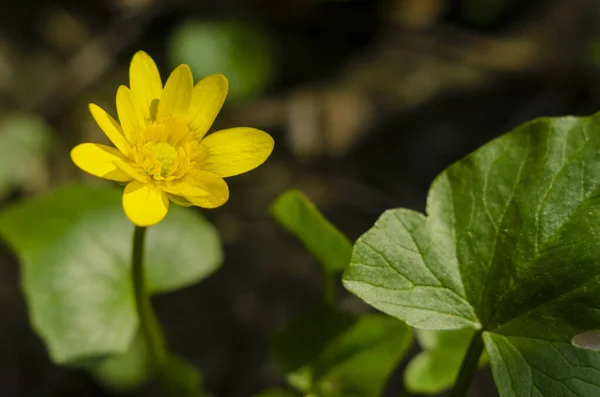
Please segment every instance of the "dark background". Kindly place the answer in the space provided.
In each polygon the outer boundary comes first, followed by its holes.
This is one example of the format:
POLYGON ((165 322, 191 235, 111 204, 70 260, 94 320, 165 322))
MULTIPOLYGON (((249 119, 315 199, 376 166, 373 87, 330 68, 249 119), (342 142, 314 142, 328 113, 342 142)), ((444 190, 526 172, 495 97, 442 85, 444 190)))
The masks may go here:
MULTIPOLYGON (((192 362, 203 372, 207 389, 217 397, 248 397, 270 386, 284 385, 283 378, 269 361, 268 338, 290 318, 320 300, 320 267, 301 245, 278 227, 268 214, 269 203, 280 193, 291 187, 302 189, 351 240, 369 228, 384 209, 401 206, 423 210, 429 184, 437 173, 475 148, 524 121, 540 116, 593 113, 600 107, 600 1, 588 0, 185 0, 88 0, 3 0, 0 15, 0 114, 18 111, 44 119, 54 130, 52 149, 46 173, 21 184, 0 199, 0 208, 67 182, 87 178, 69 162, 68 150, 81 141, 98 141, 101 134, 87 113, 88 102, 112 105, 117 85, 126 83, 130 57, 141 48, 156 59, 164 78, 177 62, 199 55, 190 50, 176 55, 177 33, 190 24, 216 29, 217 35, 234 30, 233 38, 254 34, 260 51, 244 55, 243 39, 237 61, 240 85, 250 79, 248 91, 228 101, 215 127, 249 125, 269 131, 277 142, 270 160, 255 172, 229 180, 232 193, 230 201, 220 209, 204 212, 221 232, 226 258, 222 269, 198 285, 153 299, 174 351, 192 362), (243 77, 245 68, 260 76, 243 77)), ((29 327, 25 303, 19 289, 18 263, 7 247, 0 247, 0 396, 109 396, 85 372, 57 367, 50 362, 43 344, 29 327)), ((478 375, 470 395, 495 396, 491 375, 488 368, 478 375)), ((363 312, 369 309, 339 288, 340 304, 363 312)), ((386 396, 398 396, 402 387, 401 367, 390 382, 386 396)), ((151 385, 134 395, 159 395, 151 385)))

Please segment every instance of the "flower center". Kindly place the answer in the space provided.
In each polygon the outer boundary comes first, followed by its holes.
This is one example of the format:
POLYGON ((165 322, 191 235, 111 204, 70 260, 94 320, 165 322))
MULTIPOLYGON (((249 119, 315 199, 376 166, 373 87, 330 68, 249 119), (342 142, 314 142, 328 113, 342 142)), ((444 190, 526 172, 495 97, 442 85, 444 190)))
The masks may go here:
POLYGON ((195 140, 193 134, 186 125, 175 120, 168 120, 159 123, 155 122, 136 132, 132 138, 133 154, 132 160, 145 172, 155 180, 168 182, 182 177, 193 167, 201 165, 206 157, 206 149, 195 140))
POLYGON ((172 173, 173 170, 177 164, 177 150, 171 144, 160 142, 155 145, 156 155, 156 161, 160 167, 160 176, 165 177, 172 173))

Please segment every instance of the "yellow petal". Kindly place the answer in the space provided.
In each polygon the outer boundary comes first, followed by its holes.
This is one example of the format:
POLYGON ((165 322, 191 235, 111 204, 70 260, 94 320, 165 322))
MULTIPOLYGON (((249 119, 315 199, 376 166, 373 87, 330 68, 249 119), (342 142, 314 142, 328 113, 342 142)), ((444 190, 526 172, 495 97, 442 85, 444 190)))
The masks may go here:
POLYGON ((267 133, 257 129, 246 127, 240 127, 218 131, 209 135, 201 141, 201 144, 207 148, 208 154, 204 168, 206 170, 214 173, 222 177, 227 177, 242 174, 255 168, 264 162, 270 155, 274 147, 274 139, 267 133))
POLYGON ((176 181, 165 182, 160 185, 161 189, 165 190, 168 193, 175 195, 184 197, 187 196, 200 196, 204 197, 210 194, 200 186, 196 186, 195 172, 189 172, 186 176, 176 181))
POLYGON ((85 143, 79 145, 72 149, 71 154, 72 161, 80 168, 84 171, 93 175, 107 179, 122 182, 129 182, 132 178, 117 167, 114 161, 124 160, 123 155, 116 149, 105 145, 90 143, 85 143))
POLYGON ((129 145, 124 136, 120 125, 106 112, 98 106, 94 104, 89 104, 89 109, 94 119, 100 128, 110 140, 123 154, 127 154, 129 151, 129 145))
POLYGON ((177 67, 171 74, 166 83, 158 105, 158 109, 156 119, 161 120, 167 119, 172 117, 179 118, 183 118, 188 111, 190 105, 193 85, 193 78, 189 66, 184 64, 177 67))
POLYGON ((189 207, 193 205, 193 204, 183 197, 171 194, 168 194, 168 197, 171 201, 180 206, 187 207, 189 207))
POLYGON ((162 93, 162 81, 157 66, 151 57, 143 51, 138 51, 134 56, 131 63, 129 72, 130 80, 130 85, 131 91, 140 111, 142 112, 143 116, 146 121, 151 121, 155 118, 159 100, 162 93))
POLYGON ((229 190, 226 182, 220 177, 213 173, 202 170, 193 170, 186 174, 185 181, 190 187, 201 189, 206 192, 206 195, 200 196, 186 196, 184 197, 194 205, 205 208, 215 208, 224 204, 229 199, 229 190))
POLYGON ((144 183, 149 183, 151 178, 147 173, 143 171, 140 167, 133 165, 129 162, 125 160, 119 160, 121 159, 115 161, 115 165, 122 171, 126 174, 130 176, 131 179, 134 179, 144 183))
POLYGON ((116 97, 116 103, 119 120, 122 127, 125 138, 132 143, 132 138, 136 132, 145 126, 144 118, 142 113, 138 108, 137 104, 134 99, 132 94, 128 87, 124 86, 119 86, 116 97))
POLYGON ((228 89, 228 82, 224 75, 218 74, 213 74, 201 79, 193 88, 190 107, 186 118, 189 128, 195 132, 197 139, 201 139, 208 131, 221 109, 227 95, 228 89))
POLYGON ((126 187, 123 194, 123 208, 126 215, 135 225, 142 227, 151 226, 157 224, 164 218, 168 211, 169 203, 166 193, 159 189, 155 186, 150 184, 145 184, 138 181, 132 181, 126 187))

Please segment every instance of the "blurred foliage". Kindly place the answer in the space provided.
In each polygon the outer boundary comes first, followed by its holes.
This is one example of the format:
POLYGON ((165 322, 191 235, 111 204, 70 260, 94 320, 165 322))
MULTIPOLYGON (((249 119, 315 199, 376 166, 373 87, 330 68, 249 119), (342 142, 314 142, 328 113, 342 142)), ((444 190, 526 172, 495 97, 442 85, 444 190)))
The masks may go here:
POLYGON ((384 315, 370 315, 358 316, 342 312, 327 305, 318 307, 291 320, 284 329, 273 338, 274 360, 287 376, 289 383, 305 395, 313 395, 321 397, 370 397, 380 395, 388 378, 406 353, 412 342, 412 334, 410 328, 400 321, 384 315))
POLYGON ((125 353, 106 358, 95 364, 90 364, 88 368, 95 379, 100 383, 106 387, 113 390, 122 391, 134 390, 142 386, 150 377, 152 373, 151 369, 149 353, 144 339, 139 332, 125 353))
MULTIPOLYGON (((274 336, 272 344, 273 358, 278 367, 286 374, 289 384, 306 396, 333 397, 372 397, 381 393, 389 376, 406 353, 412 342, 412 330, 403 323, 385 315, 357 315, 344 312, 332 306, 335 299, 334 293, 324 293, 327 303, 318 306, 290 320, 282 331, 274 336)), ((331 277, 333 272, 341 271, 348 265, 351 253, 351 245, 347 238, 323 216, 314 204, 301 191, 291 190, 279 196, 271 205, 271 214, 282 226, 294 234, 320 262, 327 277, 331 277)), ((325 292, 330 286, 324 282, 325 292)))
POLYGON ((0 114, 0 198, 15 186, 22 186, 26 189, 39 189, 41 184, 45 187, 46 165, 46 160, 50 147, 52 131, 49 125, 41 118, 31 114, 17 113, 0 114))
POLYGON ((234 101, 246 99, 256 96, 264 91, 272 81, 275 68, 275 58, 267 36, 262 33, 260 29, 244 20, 190 20, 179 25, 172 34, 169 40, 169 50, 170 60, 173 67, 185 62, 189 65, 196 79, 215 73, 225 74, 229 81, 229 98, 234 101))
POLYGON ((164 385, 166 395, 178 397, 205 397, 209 396, 203 390, 203 380, 197 369, 185 360, 177 356, 170 356, 165 370, 161 375, 161 381, 164 385))
MULTIPOLYGON (((45 342, 51 357, 57 364, 74 363, 126 352, 132 343, 138 323, 131 282, 130 265, 133 227, 121 211, 121 193, 117 189, 88 187, 76 185, 62 188, 44 197, 14 205, 0 214, 0 234, 14 249, 22 262, 23 272, 22 287, 28 303, 31 323, 45 342), (35 228, 31 227, 35 218, 35 228)), ((191 210, 173 207, 163 222, 148 231, 147 260, 149 291, 155 293, 170 291, 187 286, 206 277, 218 268, 222 260, 219 238, 213 226, 191 210)))
POLYGON ((268 389, 257 395, 254 397, 298 397, 298 394, 286 389, 268 389))
POLYGON ((323 216, 315 206, 301 191, 291 190, 280 195, 273 203, 271 207, 271 214, 283 227, 296 236, 319 261, 327 272, 342 272, 349 263, 353 244, 344 235, 323 216))
MULTIPOLYGON (((429 394, 437 394, 451 387, 455 381, 470 341, 475 333, 473 329, 462 329, 447 331, 423 330, 415 330, 416 337, 423 351, 411 360, 404 373, 405 386, 410 393, 429 394)), ((485 365, 489 360, 484 351, 480 359, 480 366, 485 365)))

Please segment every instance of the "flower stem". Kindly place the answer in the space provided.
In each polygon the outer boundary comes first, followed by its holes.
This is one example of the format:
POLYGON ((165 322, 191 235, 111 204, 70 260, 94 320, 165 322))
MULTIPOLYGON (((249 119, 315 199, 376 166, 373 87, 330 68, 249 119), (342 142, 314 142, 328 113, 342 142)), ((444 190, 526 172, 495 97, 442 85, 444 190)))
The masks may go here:
POLYGON ((140 325, 140 329, 146 341, 149 351, 152 368, 155 373, 160 377, 163 368, 167 362, 168 354, 163 333, 157 318, 152 308, 148 292, 146 278, 144 262, 144 245, 146 228, 136 226, 134 233, 132 263, 132 273, 135 299, 140 325))
POLYGON ((465 397, 471 383, 478 368, 480 357, 483 351, 484 346, 482 336, 482 330, 479 330, 473 335, 464 358, 456 381, 449 397, 465 397))
POLYGON ((325 270, 323 273, 323 300, 326 304, 333 305, 335 304, 336 294, 336 282, 335 273, 325 270))

